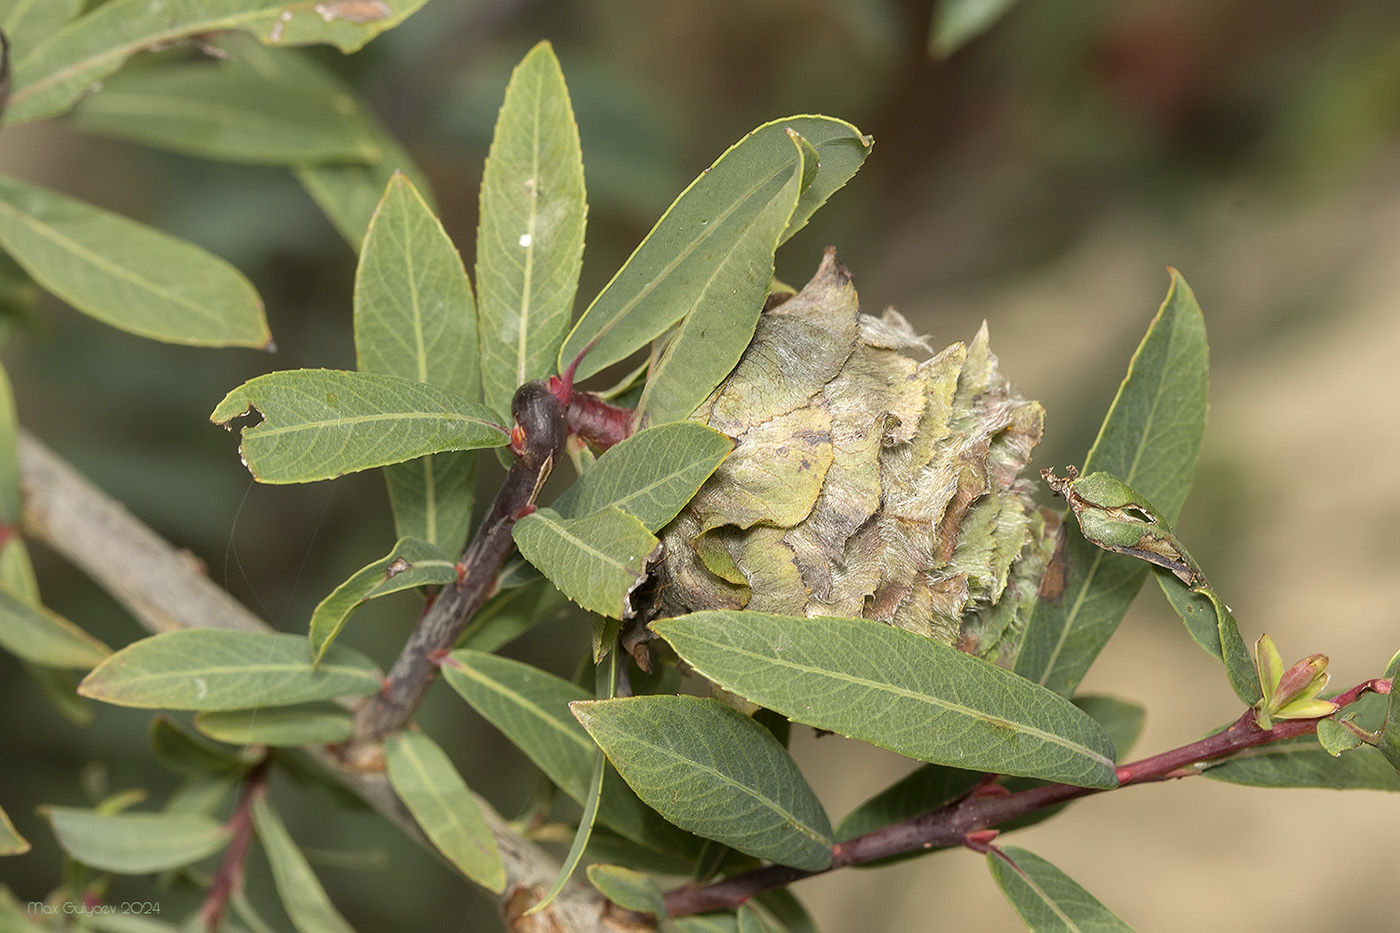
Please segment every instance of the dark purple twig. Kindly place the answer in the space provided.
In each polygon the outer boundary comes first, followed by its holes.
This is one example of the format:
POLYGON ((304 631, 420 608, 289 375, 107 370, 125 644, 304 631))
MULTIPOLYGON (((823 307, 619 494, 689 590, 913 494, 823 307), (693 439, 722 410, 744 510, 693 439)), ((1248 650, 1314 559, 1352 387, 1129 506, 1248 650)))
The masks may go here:
MULTIPOLYGON (((869 863, 889 857, 922 850, 966 845, 971 841, 984 850, 990 839, 984 832, 1006 822, 1078 798, 1132 785, 1157 782, 1201 773, 1194 766, 1229 756, 1242 750, 1316 732, 1317 719, 1277 721, 1271 730, 1260 729, 1250 708, 1228 728, 1187 745, 1116 768, 1117 788, 1096 789, 1064 784, 1048 784, 1013 793, 990 793, 991 785, 975 790, 948 804, 835 845, 831 867, 822 871, 808 871, 775 864, 704 885, 686 885, 665 893, 666 915, 674 917, 738 906, 758 893, 832 870, 869 863)), ((1370 680, 1332 699, 1342 709, 1367 692, 1389 693, 1391 681, 1370 680)))
POLYGON ((442 589, 429 609, 424 613, 387 676, 382 690, 357 714, 355 738, 345 751, 345 761, 373 768, 380 757, 376 746, 384 737, 402 728, 416 711, 436 675, 441 658, 451 648, 472 617, 493 590, 502 565, 513 549, 512 529, 517 520, 533 512, 535 500, 563 447, 566 434, 564 408, 543 382, 531 382, 518 389, 511 403, 515 422, 510 449, 516 456, 488 513, 458 563, 458 580, 442 589))
POLYGON ((245 775, 237 803, 228 824, 232 838, 214 875, 199 912, 199 922, 203 929, 212 933, 219 929, 223 913, 231 899, 242 891, 247 854, 253 837, 251 808, 254 797, 266 786, 269 759, 264 758, 245 775))

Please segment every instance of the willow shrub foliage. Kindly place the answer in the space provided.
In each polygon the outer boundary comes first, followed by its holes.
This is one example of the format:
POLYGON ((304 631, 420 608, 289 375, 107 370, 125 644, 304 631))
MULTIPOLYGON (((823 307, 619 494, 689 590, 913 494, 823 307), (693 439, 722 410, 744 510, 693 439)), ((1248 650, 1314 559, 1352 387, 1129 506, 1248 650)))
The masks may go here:
MULTIPOLYGON (((518 929, 669 923, 682 930, 814 929, 785 884, 813 873, 956 845, 986 853, 993 878, 1031 928, 1127 928, 1120 918, 1044 859, 997 841, 997 834, 1075 798, 1197 767, 1213 778, 1255 785, 1400 789, 1400 705, 1388 698, 1398 662, 1343 693, 1324 695, 1326 657, 1287 664, 1266 636, 1251 655, 1225 605, 1172 529, 1190 485, 1206 421, 1207 351, 1202 312, 1176 272, 1079 472, 1028 472, 1044 413, 1001 373, 985 327, 965 344, 931 348, 895 313, 863 314, 852 277, 830 250, 801 290, 773 281, 773 253, 859 171, 873 143, 849 122, 812 114, 773 121, 747 134, 684 190, 605 287, 585 304, 576 300, 587 213, 582 154, 562 71, 547 43, 532 49, 512 75, 483 174, 474 277, 438 222, 424 178, 367 109, 320 67, 284 46, 328 41, 349 52, 422 5, 409 0, 289 4, 258 0, 113 1, 78 16, 79 2, 0 3, 15 55, 7 121, 60 117, 84 130, 219 159, 288 165, 359 254, 353 312, 357 369, 271 371, 231 390, 211 419, 239 430, 242 461, 260 483, 302 483, 382 469, 399 540, 322 600, 301 635, 217 626, 197 612, 113 650, 42 605, 24 542, 53 532, 25 512, 20 440, 7 382, 0 381, 0 645, 45 677, 102 703, 195 715, 152 718, 152 753, 186 777, 176 797, 139 810, 130 796, 44 812, 71 864, 44 905, 0 895, 0 914, 61 925, 60 903, 102 904, 105 874, 152 875, 202 890, 195 915, 146 917, 150 930, 262 925, 243 894, 244 862, 254 841, 265 850, 290 923, 299 930, 348 929, 280 815, 267 777, 303 748, 500 903, 518 929), (1144 711, 1127 701, 1078 694, 1075 688, 1149 575, 1159 583, 1194 641, 1218 659, 1246 710, 1228 729, 1150 759, 1126 761, 1144 711), (498 729, 580 810, 567 856, 549 855, 477 797, 412 714, 437 679, 498 729), (925 763, 835 825, 786 748, 791 722, 838 732, 925 763), (355 648, 355 610, 368 600, 409 590, 425 600, 414 631, 389 671, 355 648), (591 630, 593 651, 571 680, 495 652, 539 623, 591 630), (218 54, 211 62, 171 56, 122 68, 134 52, 195 35, 218 54), (491 503, 472 502, 481 457, 510 467, 491 503), (576 476, 557 499, 538 501, 552 471, 576 476), (708 686, 708 698, 678 690, 679 672, 708 686), (581 383, 608 370, 613 389, 585 392, 581 383)), ((0 177, 0 246, 14 261, 9 286, 32 282, 109 325, 157 340, 213 346, 265 346, 271 339, 257 292, 238 271, 195 246, 56 192, 0 177)), ((29 846, 0 811, 0 853, 21 858, 29 846)))

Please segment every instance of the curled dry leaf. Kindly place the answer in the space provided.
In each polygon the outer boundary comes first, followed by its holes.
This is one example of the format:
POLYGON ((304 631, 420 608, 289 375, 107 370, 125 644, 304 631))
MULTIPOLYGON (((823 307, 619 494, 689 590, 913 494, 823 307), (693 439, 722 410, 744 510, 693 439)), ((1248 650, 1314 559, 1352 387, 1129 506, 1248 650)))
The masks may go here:
POLYGON ((1034 505, 1023 469, 1042 434, 1043 410, 1014 392, 990 352, 985 324, 968 346, 958 342, 935 354, 893 309, 878 318, 862 314, 850 274, 829 249, 816 275, 799 293, 765 311, 748 351, 727 380, 692 416, 735 439, 734 451, 664 533, 662 615, 709 609, 747 609, 795 615, 862 616, 886 622, 985 655, 1009 658, 1054 548, 1055 519, 1034 505))

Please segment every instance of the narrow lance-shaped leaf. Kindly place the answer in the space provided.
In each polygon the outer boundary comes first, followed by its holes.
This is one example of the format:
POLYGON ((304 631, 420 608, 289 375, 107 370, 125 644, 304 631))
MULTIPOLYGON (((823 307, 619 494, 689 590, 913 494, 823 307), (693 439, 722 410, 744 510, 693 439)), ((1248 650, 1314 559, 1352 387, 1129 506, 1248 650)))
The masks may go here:
POLYGON ((271 343, 261 301, 250 283, 232 266, 200 248, 113 213, 15 179, 0 177, 0 245, 42 286, 78 310, 120 329, 157 340, 197 345, 266 347, 271 343))
MULTIPOLYGON (((761 202, 743 229, 729 244, 714 244, 710 267, 697 281, 672 329, 653 351, 653 363, 637 407, 639 424, 662 424, 687 418, 734 368, 750 342, 772 280, 773 255, 793 217, 802 188, 805 161, 812 148, 790 127, 787 131, 795 156, 787 178, 775 191, 772 184, 756 184, 752 200, 761 202)), ((779 171, 773 181, 784 178, 779 171)))
POLYGON ((308 643, 301 636, 212 629, 186 629, 140 639, 109 657, 86 677, 78 689, 82 695, 115 705, 149 709, 222 710, 288 705, 347 696, 367 696, 382 688, 382 673, 365 655, 337 645, 327 652, 318 668, 313 668, 308 643))
POLYGON ((314 663, 318 663, 353 613, 365 602, 371 599, 419 586, 444 584, 455 580, 457 572, 455 562, 429 543, 411 538, 403 538, 396 543, 389 554, 358 571, 318 604, 313 612, 309 627, 309 638, 314 663))
POLYGON ((59 844, 68 855, 96 869, 124 874, 143 874, 177 868, 197 861, 223 848, 229 842, 230 830, 211 817, 192 813, 109 813, 69 807, 51 806, 40 809, 49 820, 59 844))
POLYGON ((646 564, 657 546, 657 540, 639 520, 613 505, 601 511, 576 519, 565 519, 551 509, 541 509, 520 520, 513 529, 514 539, 522 555, 543 573, 568 597, 590 611, 620 619, 630 607, 630 594, 643 581, 646 564))
POLYGON ((919 635, 866 619, 800 618, 739 611, 708 611, 652 623, 652 627, 693 668, 725 689, 797 721, 875 744, 914 758, 969 769, 1024 776, 1091 787, 1113 787, 1116 782, 1112 744, 1099 725, 1066 700, 995 665, 919 635))
POLYGON ((149 733, 149 741, 153 755, 162 766, 178 774, 189 776, 216 775, 222 777, 236 776, 247 770, 254 763, 232 750, 209 741, 195 734, 166 714, 153 717, 149 733))
POLYGON ((1132 929, 1086 890, 1049 862, 1019 847, 1008 846, 1001 850, 987 853, 988 866, 995 881, 1030 930, 1050 932, 1078 933, 1085 930, 1131 933, 1132 929))
MULTIPOLYGON (((1168 294, 1133 357, 1126 376, 1084 462, 1083 473, 1103 471, 1117 476, 1155 504, 1169 523, 1177 521, 1194 472, 1206 419, 1208 384, 1208 352, 1203 316, 1189 287, 1174 269, 1168 294)), ((1147 576, 1147 565, 1103 551, 1086 542, 1075 526, 1067 527, 1063 559, 1066 570, 1064 589, 1058 599, 1038 602, 1027 627, 1015 666, 1016 672, 1061 694, 1070 694, 1114 631, 1147 576)))
POLYGON ((820 155, 821 167, 811 185, 802 192, 781 236, 784 240, 801 228, 815 211, 859 169, 872 142, 850 124, 823 116, 796 116, 764 124, 728 150, 678 197, 614 278, 594 300, 567 338, 560 352, 560 370, 596 339, 577 374, 582 379, 618 362, 666 332, 692 308, 696 298, 717 270, 716 257, 725 257, 798 169, 801 152, 785 131, 794 130, 820 155))
POLYGON ((929 53, 938 58, 947 58, 963 46, 989 30, 1018 0, 942 0, 935 8, 928 43, 929 53))
POLYGON ((242 431, 241 455, 256 480, 266 483, 311 482, 444 451, 503 446, 509 438, 487 408, 446 390, 394 376, 333 370, 279 371, 254 378, 228 394, 211 415, 211 421, 222 425, 256 407, 265 420, 242 431))
MULTIPOLYGON (((454 650, 442 668, 444 678, 471 706, 516 745, 556 785, 579 804, 588 798, 591 773, 597 746, 568 710, 571 701, 589 699, 589 694, 575 684, 518 661, 476 651, 454 650)), ((598 820, 626 838, 647 847, 667 851, 692 851, 694 838, 683 834, 645 806, 621 780, 607 779, 600 802, 598 820)))
POLYGON ((479 805, 444 752, 425 733, 403 732, 389 737, 386 743, 387 772, 391 784, 424 832, 442 854, 470 879, 499 894, 505 886, 504 864, 479 805))
POLYGON ((712 699, 683 696, 637 696, 624 699, 573 703, 570 707, 638 796, 676 825, 749 854, 806 870, 823 870, 831 865, 831 828, 826 813, 787 752, 763 726, 729 706, 712 699))
POLYGON ((652 533, 669 523, 714 471, 733 447, 732 440, 720 432, 695 422, 681 421, 648 428, 633 435, 607 450, 552 506, 566 518, 578 518, 613 505, 634 516, 652 533))
MULTIPOLYGON (((7 544, 11 529, 18 525, 22 517, 22 504, 18 450, 18 416, 15 408, 12 384, 4 367, 0 365, 0 525, 5 528, 5 540, 0 543, 7 544)), ((17 595, 22 595, 18 590, 9 589, 17 595)))
POLYGON ((476 269, 482 327, 481 356, 486 403, 501 413, 509 412, 512 394, 520 384, 547 375, 554 366, 559 347, 567 332, 581 264, 586 215, 584 176, 577 128, 561 69, 549 43, 541 42, 516 67, 506 91, 482 177, 476 269))
POLYGON ((353 721, 348 713, 337 707, 280 707, 264 709, 209 711, 199 713, 194 719, 194 726, 207 736, 232 745, 287 747, 307 745, 324 745, 349 741, 353 730, 353 721))
POLYGON ((84 0, 3 0, 0 4, 0 25, 17 55, 34 46, 75 17, 83 6, 84 0))
POLYGON ((353 933, 353 929, 336 910, 277 814, 269 805, 263 793, 253 799, 252 810, 254 827, 271 863, 274 882, 288 916, 299 933, 353 933))
POLYGON ((432 207, 433 199, 427 179, 410 155, 367 108, 361 103, 361 113, 375 146, 382 154, 379 160, 370 164, 355 162, 303 164, 293 168, 296 178, 352 249, 360 249, 370 221, 390 180, 396 172, 401 172, 410 178, 419 194, 432 207))
POLYGON ((134 53, 196 35, 231 30, 247 30, 269 45, 333 44, 350 53, 381 32, 396 25, 424 4, 427 0, 329 0, 315 4, 293 0, 173 0, 154 4, 146 0, 112 0, 68 24, 19 58, 15 65, 14 89, 6 117, 8 123, 27 122, 64 112, 93 86, 117 70, 134 53))
POLYGON ((621 866, 606 864, 592 864, 587 867, 587 876, 590 883, 611 902, 625 909, 661 918, 665 916, 664 900, 660 887, 654 879, 645 873, 621 866))
POLYGON ((230 35, 216 41, 228 58, 215 62, 176 63, 118 73, 105 81, 101 92, 82 98, 67 119, 84 131, 191 155, 256 164, 281 164, 325 162, 376 162, 382 157, 356 97, 295 51, 274 52, 248 36, 230 35))
POLYGON ((1400 686, 1394 682, 1400 678, 1400 651, 1392 658, 1387 667, 1384 676, 1392 681, 1385 717, 1382 724, 1378 747, 1386 759, 1395 770, 1400 774, 1400 686))
POLYGON ((7 856, 23 854, 31 848, 30 844, 23 836, 18 833, 4 810, 0 808, 0 856, 7 856))
MULTIPOLYGON (((594 749, 592 771, 582 813, 578 822, 573 840, 552 884, 545 894, 526 911, 527 915, 536 913, 548 907, 563 890, 582 861, 591 838, 602 800, 604 782, 607 771, 607 760, 602 749, 594 749)), ((601 700, 612 699, 616 694, 618 682, 618 661, 615 653, 602 662, 595 661, 595 695, 601 700)))
POLYGON ((65 618, 41 606, 32 605, 6 592, 0 592, 0 648, 35 664, 66 669, 89 670, 102 662, 111 653, 108 647, 65 618))
MULTIPOLYGON (((354 327, 358 370, 402 377, 447 389, 475 402, 481 397, 476 314, 471 288, 459 254, 429 206, 404 175, 394 174, 370 222, 357 270, 354 303, 354 327)), ((471 520, 475 456, 455 451, 385 467, 398 537, 415 537, 455 552, 465 541, 471 520)))
POLYGON ((1086 540, 1102 549, 1146 561, 1167 577, 1158 581, 1195 641, 1225 665, 1228 677, 1239 698, 1249 705, 1260 699, 1260 684, 1252 659, 1231 613, 1206 579, 1203 571, 1178 539, 1166 517, 1142 495, 1111 474, 1099 472, 1080 477, 1073 474, 1062 480, 1047 469, 1041 472, 1053 489, 1067 500, 1086 540))

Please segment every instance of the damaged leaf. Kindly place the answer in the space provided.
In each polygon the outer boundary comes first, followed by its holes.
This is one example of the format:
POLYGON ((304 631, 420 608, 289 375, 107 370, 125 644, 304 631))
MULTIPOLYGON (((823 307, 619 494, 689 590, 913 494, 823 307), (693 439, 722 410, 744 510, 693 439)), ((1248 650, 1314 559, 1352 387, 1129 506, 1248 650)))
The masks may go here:
POLYGON ((334 370, 294 370, 269 373, 251 380, 229 393, 209 417, 221 426, 255 408, 264 416, 262 422, 242 429, 241 455, 255 479, 265 483, 301 483, 333 478, 342 474, 400 462, 439 452, 504 446, 509 438, 486 407, 446 390, 400 377, 334 370))
POLYGON ((1041 406, 1018 396, 1001 376, 984 327, 970 345, 956 344, 928 358, 929 348, 895 311, 878 318, 862 314, 850 274, 829 250, 816 274, 800 292, 762 313, 752 342, 729 377, 692 416, 735 440, 733 451, 664 532, 662 615, 709 609, 746 609, 793 615, 865 616, 991 656, 1010 655, 1053 548, 1055 528, 1033 503, 1021 470, 1041 435, 1041 406))
POLYGON ((314 663, 319 663, 354 611, 367 600, 420 586, 445 584, 457 579, 456 562, 427 542, 411 538, 403 538, 398 541, 388 555, 362 568, 319 603, 313 612, 309 627, 309 635, 314 663))
POLYGON ((540 509, 517 522, 512 532, 522 555, 568 597, 589 611, 619 619, 631 611, 630 595, 644 579, 647 564, 658 544, 657 540, 638 519, 613 505, 582 518, 566 519, 552 509, 540 509))

